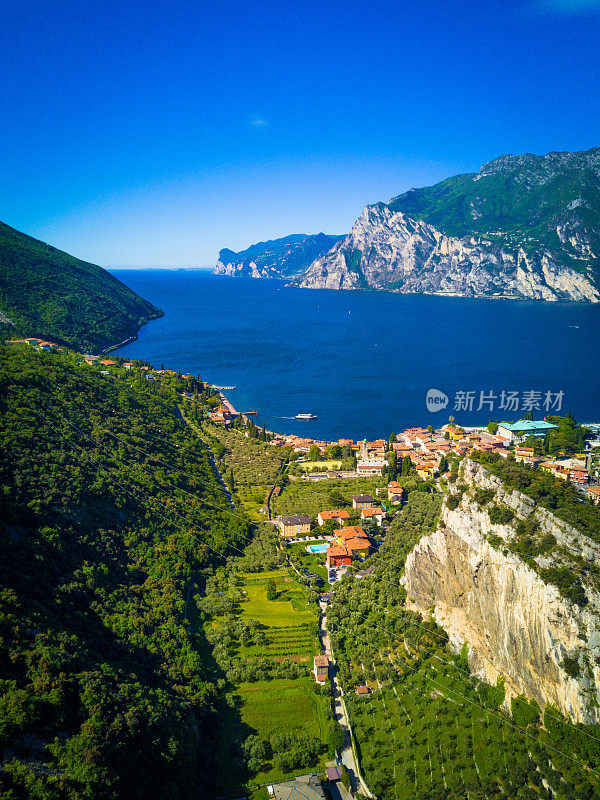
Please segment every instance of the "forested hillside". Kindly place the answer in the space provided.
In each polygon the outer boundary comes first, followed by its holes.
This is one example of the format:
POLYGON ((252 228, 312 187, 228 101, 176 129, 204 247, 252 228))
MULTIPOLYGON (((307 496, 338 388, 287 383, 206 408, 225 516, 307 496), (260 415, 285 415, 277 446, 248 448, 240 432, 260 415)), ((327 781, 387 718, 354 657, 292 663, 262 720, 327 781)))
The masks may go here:
POLYGON ((163 313, 101 267, 81 260, 5 225, 0 222, 0 332, 3 328, 6 333, 40 337, 95 352, 135 335, 142 324, 159 316, 163 313), (12 325, 3 325, 4 319, 8 319, 12 325))
POLYGON ((221 671, 213 659, 198 620, 194 598, 224 554, 243 544, 248 531, 243 520, 232 513, 202 445, 181 419, 176 404, 176 378, 159 386, 132 376, 109 377, 70 354, 35 353, 22 346, 1 346, 0 357, 0 796, 8 798, 68 798, 74 800, 109 798, 187 798, 207 796, 215 770, 212 743, 216 722, 215 703, 221 671))

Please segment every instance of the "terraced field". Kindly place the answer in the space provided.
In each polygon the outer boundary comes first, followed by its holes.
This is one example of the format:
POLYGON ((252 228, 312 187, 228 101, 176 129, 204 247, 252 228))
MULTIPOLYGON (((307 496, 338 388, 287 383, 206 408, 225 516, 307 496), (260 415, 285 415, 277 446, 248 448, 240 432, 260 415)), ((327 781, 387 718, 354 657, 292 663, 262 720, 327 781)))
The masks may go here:
POLYGON ((276 659, 287 658, 302 662, 308 662, 315 648, 314 624, 307 623, 296 626, 269 628, 266 632, 266 643, 259 645, 240 646, 238 653, 241 657, 248 658, 267 657, 276 659))

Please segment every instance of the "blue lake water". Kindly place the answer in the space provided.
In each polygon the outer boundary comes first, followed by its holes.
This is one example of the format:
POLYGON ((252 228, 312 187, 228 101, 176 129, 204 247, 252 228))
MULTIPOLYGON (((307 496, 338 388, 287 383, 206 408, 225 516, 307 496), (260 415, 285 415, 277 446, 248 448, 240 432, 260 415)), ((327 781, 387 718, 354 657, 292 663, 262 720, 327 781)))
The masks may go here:
POLYGON ((451 413, 462 424, 486 424, 489 419, 514 420, 524 416, 526 393, 534 393, 534 418, 545 416, 544 399, 556 405, 562 391, 561 409, 586 422, 600 420, 600 305, 474 299, 371 292, 308 290, 285 287, 283 282, 224 277, 197 270, 114 270, 114 274, 141 295, 165 310, 165 316, 142 327, 138 339, 116 352, 120 355, 200 375, 207 382, 238 387, 227 393, 237 410, 258 410, 257 422, 275 430, 326 439, 377 437, 414 425, 443 424, 451 413), (426 409, 427 390, 438 389, 448 397, 448 405, 434 413, 426 409), (517 392, 518 408, 499 408, 503 392, 517 392), (306 412, 316 414, 318 419, 303 422, 287 418, 306 412))

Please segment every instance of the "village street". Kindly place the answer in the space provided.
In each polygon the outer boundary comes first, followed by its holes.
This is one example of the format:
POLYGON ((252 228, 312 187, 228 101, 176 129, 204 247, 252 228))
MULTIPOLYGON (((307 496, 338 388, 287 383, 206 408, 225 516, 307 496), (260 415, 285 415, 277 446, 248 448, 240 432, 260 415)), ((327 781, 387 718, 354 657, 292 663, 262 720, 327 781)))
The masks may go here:
MULTIPOLYGON (((332 690, 334 701, 334 716, 345 732, 345 746, 341 756, 342 763, 347 769, 356 792, 360 792, 369 799, 374 797, 366 785, 361 775, 353 750, 349 724, 342 691, 338 681, 336 665, 327 628, 326 603, 320 603, 321 610, 320 625, 320 636, 323 648, 330 662, 330 678, 332 682, 332 690)), ((344 786, 339 785, 340 794, 345 791, 344 786)))

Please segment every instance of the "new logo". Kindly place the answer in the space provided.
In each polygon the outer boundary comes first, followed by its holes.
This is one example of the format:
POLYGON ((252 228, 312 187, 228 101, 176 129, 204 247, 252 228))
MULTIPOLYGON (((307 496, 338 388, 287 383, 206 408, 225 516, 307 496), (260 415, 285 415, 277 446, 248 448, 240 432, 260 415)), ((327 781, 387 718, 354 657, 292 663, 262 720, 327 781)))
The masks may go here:
POLYGON ((428 389, 426 396, 426 406, 428 411, 432 412, 436 412, 447 407, 449 400, 448 396, 443 392, 437 389, 428 389))

